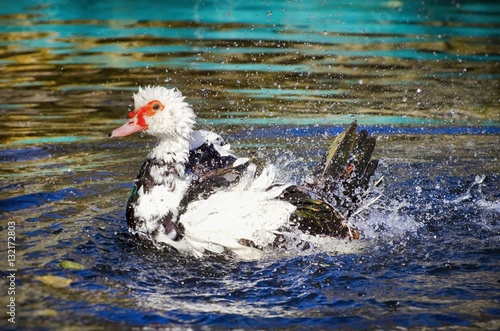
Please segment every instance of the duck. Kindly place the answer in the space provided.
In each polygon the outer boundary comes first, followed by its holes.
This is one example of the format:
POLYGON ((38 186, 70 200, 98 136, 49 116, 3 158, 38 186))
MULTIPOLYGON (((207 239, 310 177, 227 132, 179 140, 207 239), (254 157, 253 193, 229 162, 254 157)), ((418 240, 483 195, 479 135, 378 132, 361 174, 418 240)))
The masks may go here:
POLYGON ((117 138, 140 132, 157 137, 157 143, 147 156, 133 184, 127 201, 125 213, 129 231, 133 238, 150 243, 157 248, 172 248, 181 253, 198 258, 210 255, 229 255, 244 259, 253 259, 261 257, 265 248, 281 246, 286 239, 286 232, 299 231, 307 236, 322 236, 345 240, 357 240, 361 234, 348 220, 359 211, 360 207, 375 185, 371 179, 378 165, 378 160, 371 158, 377 141, 364 130, 358 131, 357 121, 351 124, 335 138, 323 157, 301 183, 277 181, 277 167, 271 164, 259 167, 249 158, 237 156, 229 144, 217 133, 206 130, 195 130, 196 114, 178 89, 159 86, 144 86, 133 94, 134 106, 125 123, 111 132, 108 137, 117 138))

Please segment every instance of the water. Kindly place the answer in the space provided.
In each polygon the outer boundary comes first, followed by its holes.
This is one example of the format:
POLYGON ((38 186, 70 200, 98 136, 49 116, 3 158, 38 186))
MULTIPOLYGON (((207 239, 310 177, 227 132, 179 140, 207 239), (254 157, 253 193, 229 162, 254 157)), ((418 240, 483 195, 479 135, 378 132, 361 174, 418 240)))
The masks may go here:
MULTIPOLYGON (((500 8, 496 1, 439 1, 305 2, 276 2, 211 1, 176 4, 106 1, 17 1, 0 7, 0 141, 1 183, 0 200, 2 248, 7 249, 8 222, 15 222, 16 324, 9 323, 5 307, 0 326, 4 329, 148 329, 271 329, 500 329, 500 299, 499 148, 500 8), (279 164, 281 178, 299 180, 318 159, 332 136, 354 119, 378 137, 377 156, 382 162, 376 176, 385 178, 384 193, 379 202, 354 221, 364 233, 361 242, 345 244, 324 240, 307 250, 271 251, 260 261, 243 262, 214 257, 196 261, 171 251, 158 252, 134 243, 128 235, 123 211, 132 180, 154 140, 143 136, 109 141, 106 133, 122 123, 138 85, 155 84, 180 88, 199 115, 199 126, 219 131, 239 153, 279 164), (74 280, 67 288, 50 288, 34 278, 53 274, 74 280), (67 259, 82 264, 84 270, 66 270, 59 265, 67 259)), ((9 282, 2 276, 1 307, 7 306, 9 282)), ((8 275, 8 260, 3 253, 0 264, 3 275, 8 275)))

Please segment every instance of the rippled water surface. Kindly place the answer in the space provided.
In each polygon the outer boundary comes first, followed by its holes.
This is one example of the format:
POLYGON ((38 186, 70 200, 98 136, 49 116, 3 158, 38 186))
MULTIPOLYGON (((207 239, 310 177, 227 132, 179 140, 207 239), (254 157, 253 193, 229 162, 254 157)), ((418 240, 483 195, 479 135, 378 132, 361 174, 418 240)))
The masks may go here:
POLYGON ((500 92, 500 5, 495 1, 262 1, 187 1, 183 3, 160 1, 20 1, 0 6, 0 216, 1 270, 4 277, 16 269, 15 294, 9 293, 10 281, 2 276, 0 325, 2 329, 230 329, 461 329, 496 330, 500 328, 500 92), (239 153, 279 165, 282 179, 299 181, 317 161, 333 136, 354 119, 378 137, 376 156, 382 161, 376 177, 385 177, 384 192, 379 202, 354 221, 364 234, 359 242, 347 243, 324 240, 307 250, 269 251, 263 260, 246 262, 214 257, 196 261, 172 251, 159 252, 133 242, 127 232, 124 209, 131 183, 154 140, 139 136, 110 141, 106 133, 121 124, 132 104, 131 94, 146 84, 180 88, 199 116, 199 127, 215 130, 223 135, 239 153), (44 284, 36 277, 49 275, 73 280, 69 286, 58 288, 44 284), (15 224, 15 260, 7 258, 9 224, 15 224), (16 324, 9 322, 7 303, 14 297, 16 324), (83 270, 62 269, 61 261, 81 263, 83 270))

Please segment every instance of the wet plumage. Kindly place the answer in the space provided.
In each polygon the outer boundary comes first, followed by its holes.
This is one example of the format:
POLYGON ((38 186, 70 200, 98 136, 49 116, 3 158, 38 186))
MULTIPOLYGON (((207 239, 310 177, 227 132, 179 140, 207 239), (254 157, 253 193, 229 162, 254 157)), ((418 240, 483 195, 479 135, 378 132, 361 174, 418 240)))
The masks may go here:
POLYGON ((134 94, 135 110, 128 114, 129 120, 111 133, 110 137, 119 137, 142 131, 158 137, 158 144, 148 155, 135 181, 127 203, 126 216, 131 233, 141 239, 151 241, 157 246, 168 245, 184 253, 199 257, 207 253, 225 253, 234 254, 242 258, 258 258, 263 248, 276 246, 284 232, 297 229, 311 236, 321 235, 342 238, 357 239, 360 233, 348 223, 348 218, 356 212, 368 193, 370 180, 377 166, 377 161, 371 159, 376 140, 364 130, 358 132, 356 123, 352 124, 334 140, 321 162, 311 172, 309 180, 301 184, 276 182, 276 167, 269 165, 261 169, 247 159, 236 156, 220 136, 210 131, 194 131, 195 115, 178 90, 159 87, 147 87, 134 94))

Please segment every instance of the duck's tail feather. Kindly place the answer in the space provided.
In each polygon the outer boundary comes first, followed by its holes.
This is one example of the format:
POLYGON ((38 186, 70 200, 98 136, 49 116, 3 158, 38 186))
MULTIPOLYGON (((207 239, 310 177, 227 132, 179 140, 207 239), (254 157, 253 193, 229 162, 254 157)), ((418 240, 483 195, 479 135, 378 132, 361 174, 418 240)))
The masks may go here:
POLYGON ((321 178, 329 178, 334 181, 341 182, 350 187, 366 187, 370 178, 374 173, 378 164, 378 160, 372 160, 371 158, 376 145, 376 141, 375 137, 370 137, 366 130, 357 131, 357 122, 354 122, 338 136, 333 141, 319 166, 320 174, 316 174, 321 178))
POLYGON ((348 224, 349 217, 355 215, 371 191, 370 180, 378 167, 378 160, 372 159, 372 155, 376 144, 376 139, 370 136, 366 130, 357 131, 357 122, 353 122, 350 126, 334 139, 318 166, 314 169, 312 178, 305 182, 301 191, 301 195, 296 192, 287 193, 289 197, 294 196, 293 202, 297 207, 293 220, 298 226, 312 234, 319 234, 345 238, 357 239, 359 233, 348 224))
POLYGON ((376 171, 378 164, 378 160, 371 158, 376 145, 376 139, 370 136, 366 130, 357 131, 358 126, 357 122, 353 122, 346 130, 336 137, 324 156, 322 161, 315 170, 313 180, 308 183, 310 188, 337 208, 346 218, 355 213, 357 209, 370 192, 370 180, 376 171))

